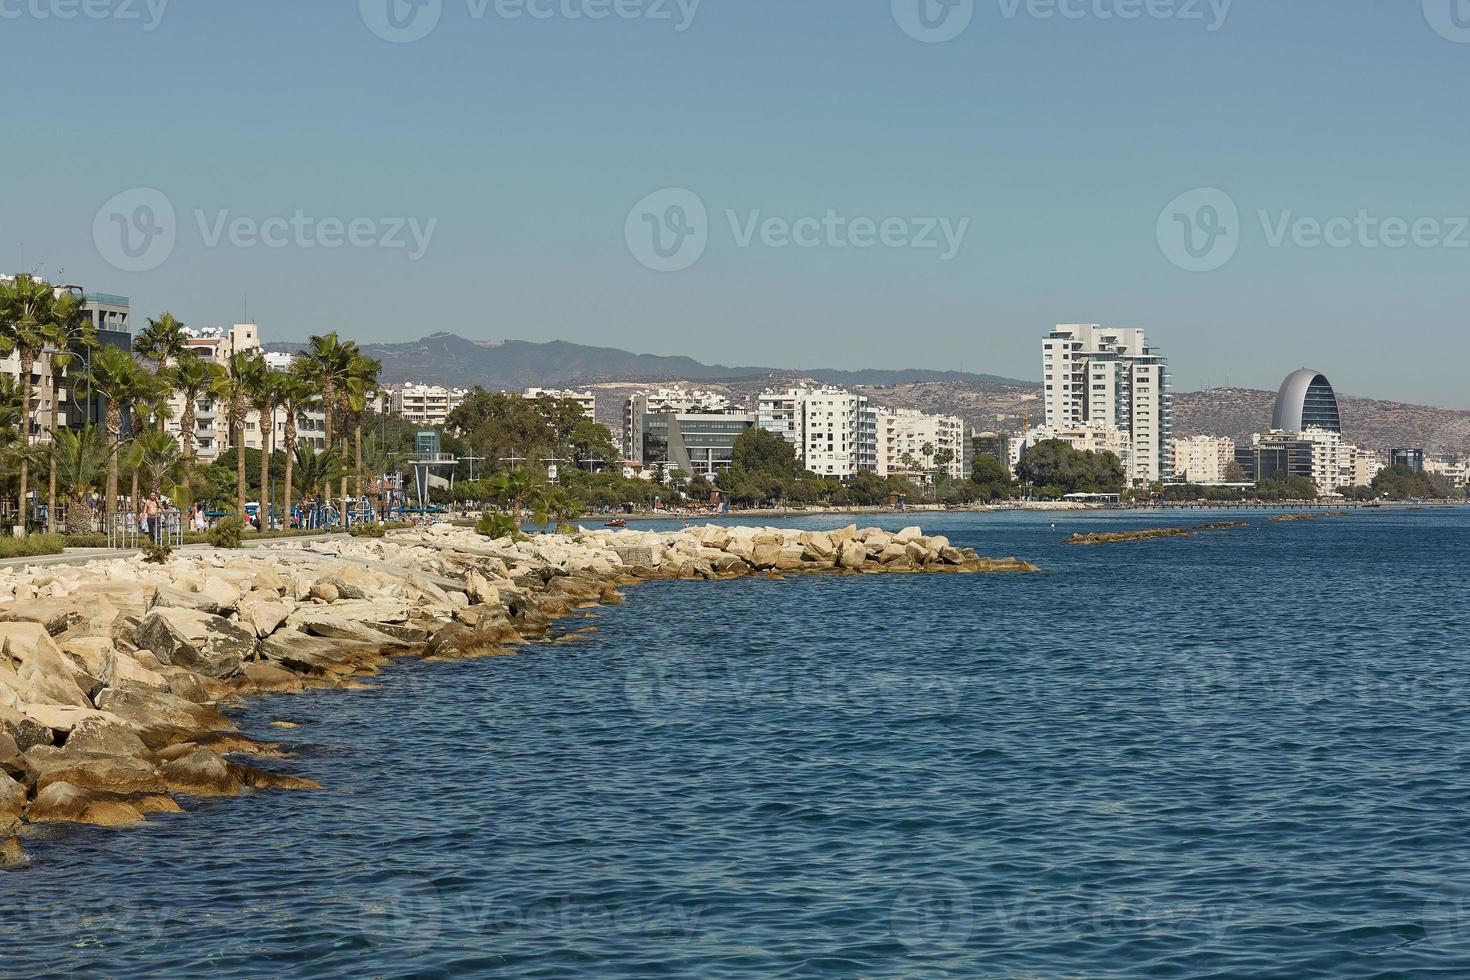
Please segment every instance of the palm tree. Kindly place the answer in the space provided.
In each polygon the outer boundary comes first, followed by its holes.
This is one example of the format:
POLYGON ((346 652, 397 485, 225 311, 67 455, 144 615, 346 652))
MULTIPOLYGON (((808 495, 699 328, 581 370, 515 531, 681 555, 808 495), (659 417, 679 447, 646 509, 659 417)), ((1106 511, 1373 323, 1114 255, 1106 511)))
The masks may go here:
MULTIPOLYGON (((55 297, 53 286, 26 274, 21 274, 8 281, 0 282, 0 354, 16 353, 20 367, 23 441, 28 448, 32 441, 32 377, 36 362, 56 341, 48 310, 55 297)), ((25 524, 30 460, 28 453, 19 456, 19 501, 22 528, 25 524)))
POLYGON ((178 321, 169 312, 164 312, 161 317, 154 319, 150 318, 147 327, 134 338, 133 349, 135 353, 162 366, 176 363, 189 351, 188 336, 184 324, 178 321))
POLYGON ((522 508, 528 504, 538 507, 543 487, 526 471, 513 471, 506 474, 499 474, 490 484, 492 497, 498 503, 510 509, 518 528, 520 525, 522 508))
MULTIPOLYGON (((90 351, 98 346, 97 329, 85 310, 85 299, 79 291, 52 288, 49 302, 42 307, 45 329, 52 346, 49 352, 49 370, 52 394, 52 409, 50 415, 51 439, 54 441, 59 430, 65 425, 66 415, 62 410, 60 394, 62 380, 78 351, 90 351)), ((55 533, 57 527, 57 475, 53 466, 48 477, 48 531, 55 533)))
POLYGON ((279 390, 280 403, 285 411, 285 428, 283 438, 285 457, 285 465, 283 509, 284 520, 290 521, 292 511, 293 469, 295 461, 298 437, 297 418, 302 409, 312 402, 316 396, 315 388, 297 362, 289 372, 280 375, 279 390))
POLYGON ((338 479, 349 470, 337 449, 330 447, 320 453, 308 443, 301 443, 296 447, 294 472, 295 488, 302 499, 329 491, 333 481, 338 479))
POLYGON ((369 433, 362 447, 362 465, 364 473, 370 485, 377 484, 378 512, 381 517, 386 511, 386 478, 388 474, 399 471, 403 463, 413 458, 411 454, 394 449, 374 433, 369 433))
POLYGON ((240 351, 230 355, 222 370, 216 377, 210 388, 210 393, 226 406, 226 416, 232 444, 236 447, 237 463, 237 491, 238 515, 243 523, 247 521, 246 500, 245 442, 244 431, 246 408, 250 393, 250 379, 254 363, 260 360, 253 352, 240 351))
MULTIPOLYGON (((88 387, 94 393, 103 397, 106 403, 105 429, 110 445, 118 445, 121 439, 123 414, 136 403, 148 387, 148 379, 144 370, 132 356, 115 347, 103 347, 92 359, 87 380, 88 387)), ((102 512, 105 520, 116 510, 118 491, 118 458, 116 452, 109 458, 106 493, 102 512)))
POLYGON ((145 476, 149 483, 150 492, 164 494, 164 478, 170 479, 169 496, 178 482, 177 477, 185 462, 177 441, 170 433, 151 430, 142 433, 133 441, 129 462, 145 476))
MULTIPOLYGON (((312 382, 320 397, 325 414, 326 446, 333 447, 334 414, 340 410, 344 392, 352 377, 352 359, 356 350, 356 344, 340 342, 335 331, 322 335, 314 335, 308 338, 308 347, 302 356, 301 367, 303 374, 312 382)), ((325 503, 330 503, 330 488, 327 487, 325 503)), ((345 482, 342 493, 345 498, 345 482)))
POLYGON ((258 414, 261 437, 260 492, 261 522, 262 530, 267 530, 271 503, 268 492, 270 463, 274 450, 274 413, 283 403, 283 375, 271 369, 262 358, 255 358, 247 376, 249 405, 258 414))
POLYGON ((355 495, 360 501, 363 493, 363 417, 369 401, 376 391, 382 366, 379 361, 356 352, 351 362, 349 385, 348 407, 355 421, 355 470, 356 474, 355 495))
POLYGON ((98 483, 110 469, 110 461, 116 456, 117 446, 109 444, 105 433, 96 427, 89 426, 77 431, 64 429, 57 431, 49 450, 52 471, 68 497, 67 533, 83 533, 89 529, 90 515, 86 503, 86 495, 95 491, 98 483))
POLYGON ((184 457, 192 465, 195 456, 194 437, 197 425, 197 403, 200 397, 209 392, 220 372, 219 366, 204 361, 192 353, 185 353, 160 372, 174 391, 183 401, 183 408, 180 420, 180 436, 184 457))

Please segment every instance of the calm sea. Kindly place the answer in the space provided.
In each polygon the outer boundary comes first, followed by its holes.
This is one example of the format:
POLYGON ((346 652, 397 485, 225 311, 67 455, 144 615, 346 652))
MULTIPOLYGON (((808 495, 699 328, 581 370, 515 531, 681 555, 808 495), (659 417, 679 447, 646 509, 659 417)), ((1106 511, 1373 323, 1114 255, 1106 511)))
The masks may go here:
POLYGON ((1286 525, 1251 512, 1247 529, 1093 549, 1063 546, 1067 533, 1226 519, 1233 515, 1011 514, 925 517, 925 527, 992 556, 1021 555, 1045 567, 1042 576, 881 576, 652 584, 629 590, 629 604, 560 624, 564 631, 599 628, 576 642, 530 647, 514 658, 437 665, 397 663, 373 691, 257 699, 238 717, 249 734, 284 740, 298 755, 289 766, 324 783, 327 791, 198 802, 131 832, 68 828, 28 842, 33 864, 0 877, 0 975, 655 977, 659 976, 1370 977, 1470 975, 1470 655, 1466 645, 1470 511, 1385 511, 1286 525))

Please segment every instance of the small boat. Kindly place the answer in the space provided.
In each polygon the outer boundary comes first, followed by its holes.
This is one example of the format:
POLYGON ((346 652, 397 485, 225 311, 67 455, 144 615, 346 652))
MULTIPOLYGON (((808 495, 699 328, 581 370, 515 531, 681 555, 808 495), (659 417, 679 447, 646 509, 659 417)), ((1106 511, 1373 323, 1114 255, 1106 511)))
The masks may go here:
POLYGON ((615 519, 605 523, 604 527, 609 528, 627 528, 627 521, 622 519, 615 519))

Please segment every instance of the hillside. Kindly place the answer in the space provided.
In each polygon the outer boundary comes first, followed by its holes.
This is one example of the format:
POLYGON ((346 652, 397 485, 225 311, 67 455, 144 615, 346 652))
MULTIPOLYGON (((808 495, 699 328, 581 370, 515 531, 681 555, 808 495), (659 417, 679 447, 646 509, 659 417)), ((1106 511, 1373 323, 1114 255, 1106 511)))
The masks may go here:
MULTIPOLYGON (((790 373, 772 367, 708 365, 687 357, 638 354, 616 348, 596 347, 560 341, 538 343, 515 340, 472 341, 450 333, 437 333, 417 341, 399 344, 362 344, 363 351, 382 362, 385 382, 427 381, 450 386, 502 389, 625 381, 725 381, 790 373)), ((1020 383, 985 375, 925 370, 879 370, 849 371, 818 369, 803 374, 831 385, 873 385, 938 381, 958 383, 1020 383)), ((302 344, 270 344, 270 350, 299 350, 302 344)))

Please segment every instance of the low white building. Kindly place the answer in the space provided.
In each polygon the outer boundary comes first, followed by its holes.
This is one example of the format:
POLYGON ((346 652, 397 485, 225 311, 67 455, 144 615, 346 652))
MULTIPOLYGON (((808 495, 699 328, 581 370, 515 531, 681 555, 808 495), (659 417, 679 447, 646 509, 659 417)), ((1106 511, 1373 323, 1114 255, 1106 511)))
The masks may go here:
POLYGON ((735 409, 730 399, 718 393, 681 387, 665 387, 638 391, 630 395, 624 403, 622 437, 622 450, 625 460, 634 461, 641 460, 645 418, 651 414, 687 414, 714 415, 727 414, 735 409))
POLYGON ((1172 472, 1175 479, 1194 484, 1208 484, 1225 482, 1228 469, 1236 462, 1235 457, 1236 448, 1233 439, 1209 436, 1197 436, 1187 439, 1170 440, 1170 453, 1172 472))
POLYGON ((965 456, 963 420, 957 417, 933 415, 910 409, 877 409, 876 414, 876 471, 879 476, 902 475, 913 476, 928 480, 939 467, 952 479, 961 479, 964 475, 965 456), (945 460, 941 468, 936 465, 938 458, 945 460))
POLYGON ((1425 455, 1424 470, 1426 474, 1441 476, 1449 480, 1457 487, 1465 487, 1467 482, 1467 472, 1470 472, 1470 465, 1465 458, 1452 454, 1425 455))
POLYGON ((469 392, 463 389, 415 383, 390 386, 391 410, 413 424, 422 426, 441 427, 445 425, 449 415, 463 403, 469 392))

